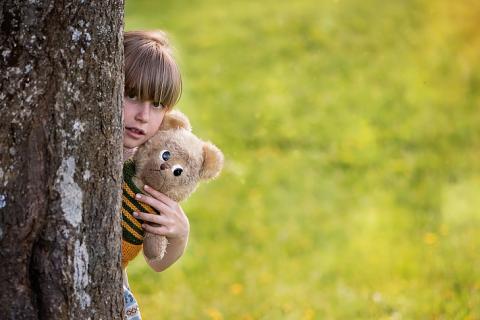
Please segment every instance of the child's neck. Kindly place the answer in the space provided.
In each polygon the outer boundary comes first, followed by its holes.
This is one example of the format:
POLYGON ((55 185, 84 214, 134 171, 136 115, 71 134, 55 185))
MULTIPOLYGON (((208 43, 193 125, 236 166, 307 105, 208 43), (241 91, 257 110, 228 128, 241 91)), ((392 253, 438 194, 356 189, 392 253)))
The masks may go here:
POLYGON ((130 148, 123 146, 123 160, 124 162, 132 157, 135 153, 137 149, 136 147, 134 148, 130 148))
POLYGON ((123 172, 124 178, 127 183, 131 183, 140 190, 141 193, 143 189, 145 184, 139 177, 138 177, 135 164, 131 161, 128 163, 125 162, 129 159, 124 159, 124 165, 123 172))

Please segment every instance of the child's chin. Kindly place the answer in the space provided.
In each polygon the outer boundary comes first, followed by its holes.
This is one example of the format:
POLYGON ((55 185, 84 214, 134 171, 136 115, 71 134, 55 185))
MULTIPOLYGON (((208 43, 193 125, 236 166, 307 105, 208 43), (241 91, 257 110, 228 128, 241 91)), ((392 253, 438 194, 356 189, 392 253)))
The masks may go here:
POLYGON ((136 140, 124 136, 123 142, 123 146, 127 148, 134 148, 138 147, 144 143, 144 139, 140 139, 136 140))

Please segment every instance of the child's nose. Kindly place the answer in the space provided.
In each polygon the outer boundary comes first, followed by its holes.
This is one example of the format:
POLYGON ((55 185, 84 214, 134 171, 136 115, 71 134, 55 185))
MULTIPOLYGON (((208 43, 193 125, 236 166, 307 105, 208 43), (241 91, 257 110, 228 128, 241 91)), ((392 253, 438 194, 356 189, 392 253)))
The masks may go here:
POLYGON ((150 107, 148 102, 139 102, 136 116, 137 120, 141 121, 142 122, 148 122, 149 119, 150 107))

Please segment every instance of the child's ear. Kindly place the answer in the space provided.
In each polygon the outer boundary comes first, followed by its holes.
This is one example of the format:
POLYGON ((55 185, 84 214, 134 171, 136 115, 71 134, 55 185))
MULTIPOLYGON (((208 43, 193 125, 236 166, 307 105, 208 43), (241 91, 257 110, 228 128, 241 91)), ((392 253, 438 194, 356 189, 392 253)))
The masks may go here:
POLYGON ((188 119, 184 114, 179 111, 175 110, 166 113, 164 117, 161 125, 159 129, 159 130, 163 131, 182 128, 191 131, 191 127, 190 123, 188 119))
POLYGON ((205 142, 203 146, 203 161, 202 168, 200 171, 200 178, 206 180, 214 178, 219 174, 223 167, 224 159, 223 153, 219 150, 216 146, 209 142, 205 142))

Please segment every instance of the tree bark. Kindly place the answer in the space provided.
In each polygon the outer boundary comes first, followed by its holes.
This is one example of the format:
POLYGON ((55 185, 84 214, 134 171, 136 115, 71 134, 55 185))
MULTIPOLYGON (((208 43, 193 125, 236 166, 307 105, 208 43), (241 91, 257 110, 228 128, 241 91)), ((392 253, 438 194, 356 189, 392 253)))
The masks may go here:
POLYGON ((122 299, 120 201, 122 154, 123 42, 123 0, 102 1, 4 0, 0 6, 0 113, 1 117, 0 138, 0 319, 120 319, 123 307, 122 299))

